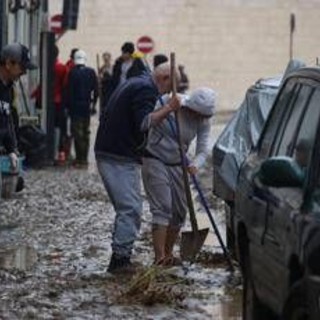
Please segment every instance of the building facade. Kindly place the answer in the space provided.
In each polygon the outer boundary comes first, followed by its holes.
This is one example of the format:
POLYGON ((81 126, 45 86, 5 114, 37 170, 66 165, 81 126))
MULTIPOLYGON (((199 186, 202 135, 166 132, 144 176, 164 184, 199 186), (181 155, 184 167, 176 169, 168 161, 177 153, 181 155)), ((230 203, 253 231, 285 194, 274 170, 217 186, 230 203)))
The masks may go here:
MULTIPOLYGON (((146 0, 81 0, 77 31, 68 31, 58 42, 63 60, 67 58, 72 47, 83 48, 88 54, 90 64, 96 68, 96 55, 106 51, 110 51, 114 59, 119 55, 122 43, 129 40, 135 42, 140 36, 147 35, 153 39, 155 44, 154 51, 146 57, 151 63, 153 54, 175 52, 177 63, 184 64, 190 79, 191 88, 207 85, 215 88, 219 95, 219 104, 218 111, 235 109, 244 95, 246 88, 259 78, 279 74, 284 70, 289 59, 290 29, 290 14, 294 14, 296 19, 293 41, 293 56, 303 60, 308 64, 315 64, 316 59, 320 54, 320 47, 318 41, 320 37, 320 0, 160 0, 156 1, 146 0)), ((60 13, 62 9, 62 0, 50 0, 50 14, 60 13)))

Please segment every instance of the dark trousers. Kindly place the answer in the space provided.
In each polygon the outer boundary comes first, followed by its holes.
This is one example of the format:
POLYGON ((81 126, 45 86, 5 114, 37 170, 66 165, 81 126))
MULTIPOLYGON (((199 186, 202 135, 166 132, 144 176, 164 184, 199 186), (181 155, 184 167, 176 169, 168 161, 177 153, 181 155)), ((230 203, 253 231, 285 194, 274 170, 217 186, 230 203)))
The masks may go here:
POLYGON ((88 162, 88 157, 90 142, 90 118, 71 118, 71 129, 74 141, 75 150, 76 156, 76 161, 84 164, 88 162))
POLYGON ((55 127, 59 129, 60 129, 59 146, 59 151, 64 151, 64 146, 67 136, 67 118, 65 114, 64 110, 61 109, 61 107, 56 106, 55 117, 55 127))

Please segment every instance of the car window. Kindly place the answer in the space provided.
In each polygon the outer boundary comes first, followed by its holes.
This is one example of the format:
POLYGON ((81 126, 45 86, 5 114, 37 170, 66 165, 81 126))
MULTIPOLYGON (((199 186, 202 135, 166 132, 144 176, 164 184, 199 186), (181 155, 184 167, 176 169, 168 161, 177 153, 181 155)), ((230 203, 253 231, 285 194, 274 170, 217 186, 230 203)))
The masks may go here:
POLYGON ((277 137, 275 140, 271 153, 272 156, 277 155, 292 155, 294 148, 294 144, 297 133, 301 125, 302 120, 307 108, 311 107, 309 103, 313 89, 310 85, 306 85, 301 86, 295 99, 291 101, 292 103, 290 107, 283 118, 280 126, 277 131, 277 137))
POLYGON ((295 140, 294 148, 293 149, 294 157, 297 162, 302 168, 306 169, 311 159, 313 145, 314 145, 320 114, 320 90, 314 90, 309 103, 304 117, 302 121, 299 129, 298 134, 295 140))
POLYGON ((260 146, 260 152, 259 152, 262 157, 266 157, 269 155, 272 145, 273 140, 274 142, 274 136, 276 135, 277 129, 280 123, 282 123, 283 116, 290 107, 292 101, 299 91, 300 85, 297 85, 293 79, 290 79, 285 85, 276 101, 276 106, 272 110, 269 118, 263 131, 263 134, 260 146))

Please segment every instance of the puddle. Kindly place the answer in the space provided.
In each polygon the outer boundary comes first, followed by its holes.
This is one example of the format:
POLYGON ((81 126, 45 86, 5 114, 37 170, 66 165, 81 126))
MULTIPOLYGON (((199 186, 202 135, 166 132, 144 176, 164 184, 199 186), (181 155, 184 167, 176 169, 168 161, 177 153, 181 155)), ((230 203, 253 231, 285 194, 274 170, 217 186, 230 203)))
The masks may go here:
POLYGON ((238 320, 242 319, 242 290, 237 290, 231 294, 227 300, 223 301, 219 301, 219 303, 205 306, 203 307, 207 314, 211 314, 209 315, 212 316, 212 319, 219 320, 238 320))
POLYGON ((31 268, 37 260, 37 252, 31 247, 25 246, 21 246, 23 247, 9 248, 0 248, 0 268, 7 269, 12 269, 27 270, 31 268))

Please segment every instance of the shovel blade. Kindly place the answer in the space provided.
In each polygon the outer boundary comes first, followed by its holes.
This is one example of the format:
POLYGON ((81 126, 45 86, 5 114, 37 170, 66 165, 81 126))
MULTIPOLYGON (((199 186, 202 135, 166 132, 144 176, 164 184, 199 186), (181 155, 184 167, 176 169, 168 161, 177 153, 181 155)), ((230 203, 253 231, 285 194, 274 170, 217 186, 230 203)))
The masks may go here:
POLYGON ((180 253, 181 259, 185 261, 192 261, 196 258, 195 257, 199 252, 205 241, 209 231, 209 228, 205 228, 207 229, 202 229, 195 232, 196 231, 190 231, 182 232, 181 240, 180 253))

